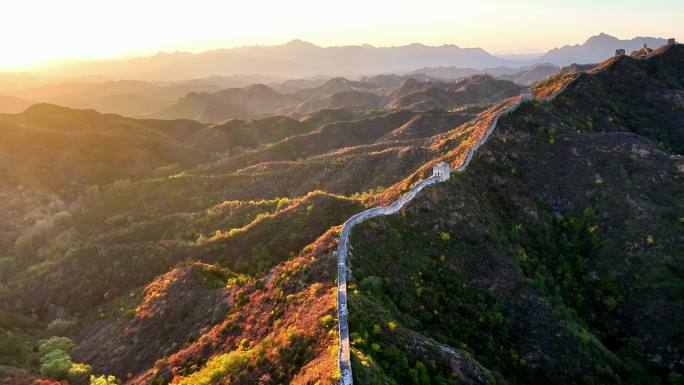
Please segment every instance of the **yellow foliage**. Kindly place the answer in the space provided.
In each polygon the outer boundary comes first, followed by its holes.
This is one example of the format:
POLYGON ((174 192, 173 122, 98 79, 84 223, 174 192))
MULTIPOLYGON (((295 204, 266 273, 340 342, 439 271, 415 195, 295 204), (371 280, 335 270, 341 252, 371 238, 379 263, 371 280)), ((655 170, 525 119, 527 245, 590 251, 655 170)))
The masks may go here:
POLYGON ((653 236, 649 234, 649 235, 646 236, 646 242, 648 246, 650 246, 654 245, 655 241, 653 236))
POLYGON ((229 382, 238 374, 246 368, 253 354, 251 350, 235 350, 228 353, 215 356, 210 359, 203 368, 187 377, 183 377, 180 381, 176 382, 177 385, 210 385, 217 382, 221 378, 225 383, 229 382))

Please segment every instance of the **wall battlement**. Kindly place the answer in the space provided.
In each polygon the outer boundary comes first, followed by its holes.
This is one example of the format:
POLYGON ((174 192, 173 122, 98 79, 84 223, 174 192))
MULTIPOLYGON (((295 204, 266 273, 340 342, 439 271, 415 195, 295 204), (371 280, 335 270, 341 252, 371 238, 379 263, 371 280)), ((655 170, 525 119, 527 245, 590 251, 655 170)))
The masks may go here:
POLYGON ((462 164, 454 170, 446 162, 440 162, 433 167, 433 175, 415 184, 409 191, 405 193, 396 201, 388 206, 380 207, 375 207, 352 216, 344 224, 340 236, 336 254, 338 265, 338 284, 337 297, 339 344, 338 365, 341 378, 340 385, 353 385, 349 332, 348 324, 347 293, 347 278, 351 271, 347 264, 350 251, 349 237, 353 226, 369 218, 384 215, 390 215, 396 213, 416 196, 424 188, 433 184, 449 180, 453 172, 461 172, 466 169, 474 154, 488 139, 495 128, 500 116, 514 110, 524 102, 534 98, 530 93, 519 96, 517 101, 507 108, 502 110, 492 119, 483 136, 477 143, 470 148, 462 164))

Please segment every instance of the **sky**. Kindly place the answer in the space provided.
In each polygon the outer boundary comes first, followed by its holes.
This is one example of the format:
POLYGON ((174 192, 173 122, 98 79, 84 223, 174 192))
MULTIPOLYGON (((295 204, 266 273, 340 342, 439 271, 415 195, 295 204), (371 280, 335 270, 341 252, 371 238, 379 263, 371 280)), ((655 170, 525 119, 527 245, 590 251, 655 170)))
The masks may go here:
POLYGON ((550 0, 412 0, 337 0, 195 0, 189 1, 167 0, 23 0, 3 2, 0 6, 0 34, 1 38, 0 69, 24 69, 57 61, 150 55, 160 51, 184 51, 197 52, 213 49, 258 44, 266 45, 281 44, 293 39, 300 39, 324 46, 368 43, 378 46, 402 45, 416 42, 430 45, 455 44, 464 47, 480 47, 492 53, 519 53, 542 52, 561 45, 582 43, 590 36, 603 32, 622 38, 638 36, 673 37, 684 40, 684 0, 574 0, 570 1, 550 0))

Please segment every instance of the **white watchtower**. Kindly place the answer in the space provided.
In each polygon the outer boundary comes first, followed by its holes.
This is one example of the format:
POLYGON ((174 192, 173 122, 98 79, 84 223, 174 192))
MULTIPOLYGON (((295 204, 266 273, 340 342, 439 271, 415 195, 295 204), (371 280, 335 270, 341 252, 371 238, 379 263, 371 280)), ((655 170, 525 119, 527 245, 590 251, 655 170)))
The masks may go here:
POLYGON ((440 162, 433 166, 433 177, 437 177, 441 180, 445 180, 449 179, 452 170, 447 163, 443 162, 440 162))

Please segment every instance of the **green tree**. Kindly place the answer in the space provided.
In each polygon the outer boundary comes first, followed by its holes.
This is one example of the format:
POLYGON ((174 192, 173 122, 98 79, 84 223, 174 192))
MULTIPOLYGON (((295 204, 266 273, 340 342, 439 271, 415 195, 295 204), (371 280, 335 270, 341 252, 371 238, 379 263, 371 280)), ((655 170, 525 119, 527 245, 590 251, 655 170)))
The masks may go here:
POLYGON ((49 323, 46 329, 47 333, 55 336, 63 336, 68 334, 71 329, 75 326, 75 322, 73 320, 59 319, 55 319, 49 323))
POLYGON ((417 372, 419 383, 422 385, 429 385, 430 383, 430 377, 429 377, 427 368, 421 361, 417 361, 415 367, 416 372, 417 372))
POLYGON ((15 241, 14 247, 15 251, 15 255, 20 258, 28 259, 32 255, 34 251, 34 247, 33 236, 30 234, 21 234, 15 241))
POLYGON ((57 213, 56 213, 52 218, 54 226, 58 229, 65 229, 71 226, 73 222, 73 219, 72 214, 66 211, 62 211, 57 213))
POLYGON ((71 339, 64 337, 53 336, 46 340, 39 341, 39 352, 40 356, 45 356, 54 351, 60 350, 66 353, 70 351, 75 345, 71 339))
POLYGON ((667 384, 670 385, 684 385, 684 375, 673 372, 671 372, 667 377, 667 384))
POLYGON ((50 378, 62 380, 67 378, 69 370, 73 364, 69 355, 63 350, 56 349, 42 356, 40 360, 40 372, 45 376, 50 378))
POLYGON ((4 257, 0 258, 0 281, 4 280, 9 278, 14 270, 14 259, 9 257, 4 257))
POLYGON ((369 293, 376 294, 376 295, 382 293, 383 282, 381 278, 376 276, 371 275, 362 279, 360 283, 360 287, 365 291, 369 293))

